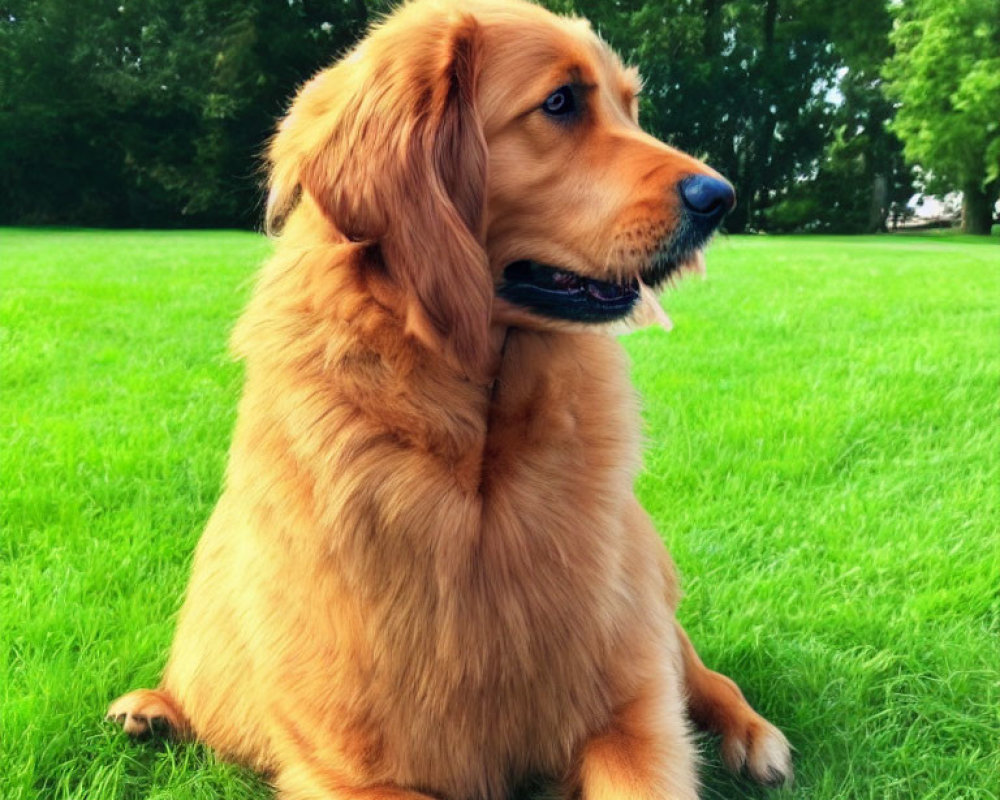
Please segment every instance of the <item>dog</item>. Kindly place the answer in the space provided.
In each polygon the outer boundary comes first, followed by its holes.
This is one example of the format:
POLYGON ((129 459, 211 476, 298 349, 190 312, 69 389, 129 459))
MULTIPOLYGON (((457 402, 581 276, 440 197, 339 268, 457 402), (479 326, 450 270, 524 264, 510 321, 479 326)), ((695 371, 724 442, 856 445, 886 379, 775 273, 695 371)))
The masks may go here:
POLYGON ((674 615, 680 593, 673 564, 632 489, 640 461, 637 405, 622 348, 608 331, 649 302, 649 292, 700 261, 702 249, 734 201, 732 187, 709 167, 649 136, 638 125, 639 80, 582 20, 562 18, 520 0, 414 0, 375 27, 356 49, 302 86, 269 147, 268 225, 277 243, 232 338, 247 373, 223 493, 197 548, 190 583, 160 688, 130 692, 107 712, 134 736, 164 728, 268 774, 284 800, 500 800, 539 778, 586 800, 696 798, 697 759, 690 722, 720 735, 725 762, 768 784, 791 778, 790 746, 778 729, 752 710, 734 682, 704 666, 674 615))

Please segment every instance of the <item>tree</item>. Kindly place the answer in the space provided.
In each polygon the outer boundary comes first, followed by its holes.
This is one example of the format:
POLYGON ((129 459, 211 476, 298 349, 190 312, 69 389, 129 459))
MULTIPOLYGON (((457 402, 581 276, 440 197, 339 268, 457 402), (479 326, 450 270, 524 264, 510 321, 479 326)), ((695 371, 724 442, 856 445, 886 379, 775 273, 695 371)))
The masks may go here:
POLYGON ((61 0, 17 0, 0 8, 0 222, 94 222, 128 212, 121 160, 108 155, 114 151, 113 115, 96 100, 99 90, 94 80, 92 65, 109 46, 106 12, 87 2, 76 7, 61 0))
POLYGON ((892 22, 887 6, 867 0, 843 0, 829 8, 829 37, 838 66, 834 82, 818 89, 830 97, 829 126, 825 147, 809 173, 780 187, 766 217, 770 230, 806 230, 840 233, 873 233, 886 230, 889 213, 898 214, 913 193, 914 170, 905 163, 902 144, 888 126, 895 109, 882 90, 881 66, 890 54, 888 36, 892 22))
POLYGON ((896 52, 885 65, 888 96, 898 104, 892 128, 905 143, 905 155, 931 173, 934 187, 942 192, 959 188, 963 193, 963 231, 975 234, 990 234, 994 205, 1000 193, 1000 0, 911 0, 896 8, 896 27, 890 38, 896 52))
POLYGON ((833 141, 846 130, 848 139, 858 135, 857 122, 870 108, 862 103, 851 103, 851 125, 825 96, 845 62, 835 43, 839 28, 847 30, 846 20, 862 19, 851 30, 877 42, 880 31, 884 58, 888 16, 869 24, 879 4, 863 0, 671 0, 633 4, 616 0, 556 0, 549 4, 563 10, 569 7, 590 18, 605 37, 642 72, 645 84, 641 105, 642 125, 659 137, 706 160, 734 183, 739 203, 725 223, 730 232, 766 227, 776 220, 770 209, 777 203, 787 212, 789 193, 795 194, 796 207, 809 213, 783 216, 783 223, 793 228, 861 230, 867 225, 878 171, 886 168, 880 154, 885 136, 881 120, 874 118, 863 125, 865 169, 837 169, 837 180, 818 180, 827 157, 839 153, 833 141), (860 226, 846 220, 842 209, 817 196, 824 186, 850 191, 852 209, 860 201, 863 219, 860 226))
POLYGON ((259 162, 264 146, 295 87, 353 43, 367 25, 371 11, 385 6, 383 0, 320 4, 295 0, 191 0, 182 4, 171 0, 9 0, 0 7, 0 223, 185 226, 254 225, 259 217, 259 162))
MULTIPOLYGON (((259 219, 260 155, 295 86, 350 47, 372 19, 396 0, 279 0, 0 0, 0 222, 178 226, 256 225, 259 219)), ((900 157, 901 145, 886 125, 896 109, 882 94, 880 68, 888 53, 889 14, 882 2, 856 0, 542 0, 555 11, 582 14, 644 76, 640 121, 652 134, 707 161, 734 182, 739 202, 726 227, 733 232, 763 228, 863 231, 882 228, 888 205, 907 196, 912 183, 900 157)), ((956 102, 975 106, 997 78, 985 65, 967 81, 956 102)), ((957 0, 982 4, 1000 0, 957 0)))

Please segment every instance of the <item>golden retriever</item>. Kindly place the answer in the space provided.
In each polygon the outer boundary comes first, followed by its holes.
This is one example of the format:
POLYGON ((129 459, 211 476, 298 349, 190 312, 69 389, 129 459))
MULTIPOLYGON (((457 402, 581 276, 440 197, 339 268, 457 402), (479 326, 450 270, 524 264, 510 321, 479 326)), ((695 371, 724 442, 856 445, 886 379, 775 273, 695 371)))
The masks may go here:
POLYGON ((269 774, 286 800, 501 800, 525 781, 545 779, 588 800, 644 800, 697 797, 696 755, 688 720, 720 734, 726 762, 770 783, 791 777, 789 746, 780 732, 750 708, 733 681, 704 667, 674 616, 679 593, 672 563, 632 490, 639 463, 638 413, 622 348, 608 330, 634 313, 651 288, 698 261, 701 249, 733 201, 732 188, 707 166, 643 133, 637 122, 638 80, 582 21, 562 19, 525 2, 415 0, 378 25, 352 53, 302 86, 271 144, 268 216, 277 247, 232 338, 247 373, 223 493, 198 546, 188 591, 160 689, 133 691, 113 703, 108 713, 134 735, 165 726, 269 774))

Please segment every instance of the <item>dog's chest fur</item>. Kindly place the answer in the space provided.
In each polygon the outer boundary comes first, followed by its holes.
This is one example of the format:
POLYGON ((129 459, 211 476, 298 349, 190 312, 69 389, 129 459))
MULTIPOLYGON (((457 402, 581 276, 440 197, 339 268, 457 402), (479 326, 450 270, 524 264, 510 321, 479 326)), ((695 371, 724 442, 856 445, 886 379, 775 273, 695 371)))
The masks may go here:
MULTIPOLYGON (((537 773, 560 776, 586 733, 599 729, 662 655, 662 597, 640 596, 634 587, 658 587, 657 558, 646 539, 626 529, 638 456, 637 412, 619 345, 605 336, 511 332, 481 428, 464 431, 450 418, 440 426, 472 441, 482 468, 478 487, 467 486, 468 457, 453 443, 433 443, 433 432, 380 429, 349 403, 309 415, 314 390, 303 389, 298 409, 311 424, 272 408, 273 425, 265 431, 238 430, 230 470, 230 488, 216 515, 250 514, 248 535, 236 559, 263 587, 285 580, 267 596, 248 596, 243 614, 248 637, 285 653, 284 659, 270 659, 257 683, 283 687, 275 696, 308 698, 308 734, 299 709, 275 709, 271 739, 306 749, 316 761, 340 763, 352 779, 420 787, 452 797, 501 797, 520 778, 537 773), (227 498, 255 496, 250 509, 227 509, 227 498), (263 483, 260 469, 273 472, 263 483), (428 458, 429 442, 439 454, 428 458)), ((267 391, 251 372, 244 404, 265 404, 267 391)), ((383 397, 384 404, 400 407, 400 398, 383 397)), ((210 550, 211 525, 201 549, 210 550)))

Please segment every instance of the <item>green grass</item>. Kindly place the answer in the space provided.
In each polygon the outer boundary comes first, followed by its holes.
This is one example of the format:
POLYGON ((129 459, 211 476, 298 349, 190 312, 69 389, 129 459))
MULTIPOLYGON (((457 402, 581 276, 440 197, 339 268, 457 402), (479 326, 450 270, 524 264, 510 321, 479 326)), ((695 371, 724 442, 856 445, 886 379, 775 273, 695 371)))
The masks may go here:
MULTIPOLYGON (((985 799, 1000 797, 1000 245, 937 234, 871 238, 735 238, 719 240, 709 254, 709 281, 689 280, 665 298, 676 330, 639 332, 627 338, 637 384, 645 398, 646 469, 637 487, 682 570, 687 590, 680 614, 707 663, 735 677, 753 703, 783 729, 797 748, 795 786, 774 798, 985 799)), ((249 277, 269 247, 259 236, 234 232, 109 232, 0 230, 0 482, 0 632, 0 798, 267 798, 266 784, 193 745, 135 745, 100 721, 107 701, 129 688, 155 684, 165 656, 193 547, 217 494, 240 384, 240 370, 225 354, 226 335, 249 291, 249 277)), ((706 740, 705 798, 764 797, 767 793, 726 775, 706 740)))

